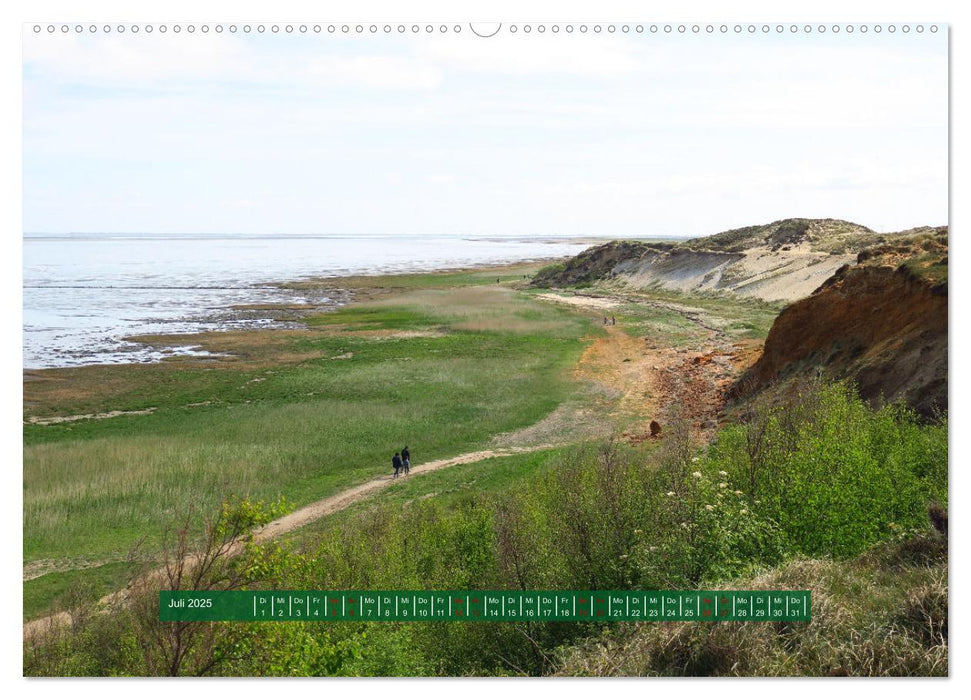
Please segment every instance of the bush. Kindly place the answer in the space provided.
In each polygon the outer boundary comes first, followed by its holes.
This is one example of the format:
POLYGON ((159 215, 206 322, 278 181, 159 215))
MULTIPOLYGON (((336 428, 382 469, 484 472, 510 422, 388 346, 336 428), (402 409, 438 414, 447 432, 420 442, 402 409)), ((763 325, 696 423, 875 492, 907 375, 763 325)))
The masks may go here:
POLYGON ((641 549, 642 573, 641 579, 645 588, 654 589, 694 588, 704 581, 716 581, 739 575, 754 568, 777 564, 782 560, 784 551, 783 534, 773 521, 756 511, 743 491, 737 488, 725 471, 712 472, 699 462, 688 477, 678 484, 671 482, 661 488, 668 488, 659 500, 655 513, 655 523, 649 545, 641 549))
POLYGON ((861 400, 850 385, 839 383, 801 389, 779 405, 759 407, 745 424, 726 428, 710 451, 707 462, 745 485, 754 506, 767 518, 779 524, 793 549, 805 555, 851 556, 900 529, 926 528, 929 501, 947 502, 947 423, 923 426, 914 414, 896 403, 874 410, 861 400))

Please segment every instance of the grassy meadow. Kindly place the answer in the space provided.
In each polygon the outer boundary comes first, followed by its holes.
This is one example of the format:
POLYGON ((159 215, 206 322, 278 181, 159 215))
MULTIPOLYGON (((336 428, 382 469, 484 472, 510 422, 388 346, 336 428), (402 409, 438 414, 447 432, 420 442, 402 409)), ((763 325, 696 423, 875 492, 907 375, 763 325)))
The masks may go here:
MULTIPOLYGON (((307 332, 261 332, 193 339, 233 353, 232 360, 86 368, 49 372, 30 389, 28 417, 153 409, 151 414, 24 426, 24 563, 84 558, 90 563, 116 557, 144 538, 147 552, 157 547, 161 527, 191 507, 203 518, 233 495, 272 500, 282 496, 297 506, 390 471, 390 455, 408 443, 416 464, 489 446, 492 437, 538 422, 574 392, 569 370, 584 347, 584 338, 600 331, 580 315, 529 298, 495 282, 495 271, 405 277, 415 289, 312 317, 307 332)), ((31 613, 40 611, 49 591, 87 578, 96 581, 118 571, 114 565, 101 572, 96 566, 70 574, 50 574, 24 583, 31 613)), ((506 279, 522 279, 518 269, 506 279)))

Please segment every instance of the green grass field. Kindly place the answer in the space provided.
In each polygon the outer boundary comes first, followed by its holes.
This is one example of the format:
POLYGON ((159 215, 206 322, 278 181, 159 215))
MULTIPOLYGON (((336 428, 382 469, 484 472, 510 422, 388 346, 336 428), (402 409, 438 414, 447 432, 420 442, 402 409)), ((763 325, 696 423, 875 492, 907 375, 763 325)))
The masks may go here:
MULTIPOLYGON (((95 368, 46 373, 75 389, 42 394, 28 409, 28 415, 54 415, 154 408, 151 414, 24 426, 24 563, 84 556, 91 560, 116 557, 144 538, 146 552, 157 546, 162 527, 190 508, 201 517, 211 514, 222 500, 232 495, 274 500, 281 496, 298 506, 390 471, 391 453, 408 443, 415 464, 482 448, 496 435, 539 422, 575 391, 568 372, 584 347, 583 338, 597 332, 582 316, 539 302, 495 282, 493 270, 487 278, 473 274, 419 275, 413 291, 348 307, 310 319, 311 331, 295 334, 265 332, 267 347, 259 348, 260 333, 247 333, 251 346, 235 363, 186 362, 95 368)), ((31 611, 43 611, 49 593, 104 576, 106 571, 87 569, 71 574, 49 574, 24 583, 31 611)), ((453 478, 431 474, 428 483, 453 478)))

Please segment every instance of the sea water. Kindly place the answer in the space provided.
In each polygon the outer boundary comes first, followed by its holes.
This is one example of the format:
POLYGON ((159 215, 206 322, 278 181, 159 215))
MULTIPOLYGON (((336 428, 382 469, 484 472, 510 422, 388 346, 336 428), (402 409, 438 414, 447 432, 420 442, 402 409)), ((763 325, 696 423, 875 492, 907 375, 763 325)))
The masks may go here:
POLYGON ((278 283, 309 278, 448 269, 574 255, 591 244, 583 239, 398 235, 345 236, 335 235, 304 236, 288 235, 25 234, 23 241, 23 367, 32 369, 110 363, 152 362, 172 354, 199 354, 194 345, 161 349, 126 340, 129 336, 186 333, 234 328, 285 327, 269 312, 250 311, 243 315, 232 310, 235 305, 293 303, 325 307, 339 301, 319 291, 303 291, 280 288, 278 283))

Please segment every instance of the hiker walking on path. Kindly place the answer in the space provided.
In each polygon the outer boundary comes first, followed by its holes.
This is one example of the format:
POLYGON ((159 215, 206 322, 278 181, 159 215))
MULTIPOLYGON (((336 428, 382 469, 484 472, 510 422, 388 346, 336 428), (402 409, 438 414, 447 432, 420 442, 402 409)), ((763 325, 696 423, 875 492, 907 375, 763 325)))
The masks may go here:
POLYGON ((394 471, 393 478, 397 478, 401 469, 403 465, 402 459, 398 452, 393 455, 392 464, 394 471))
POLYGON ((611 316, 611 325, 616 325, 616 320, 615 316, 611 316))
POLYGON ((409 450, 407 446, 405 446, 401 453, 401 457, 403 465, 405 475, 408 475, 410 471, 410 454, 409 450))

